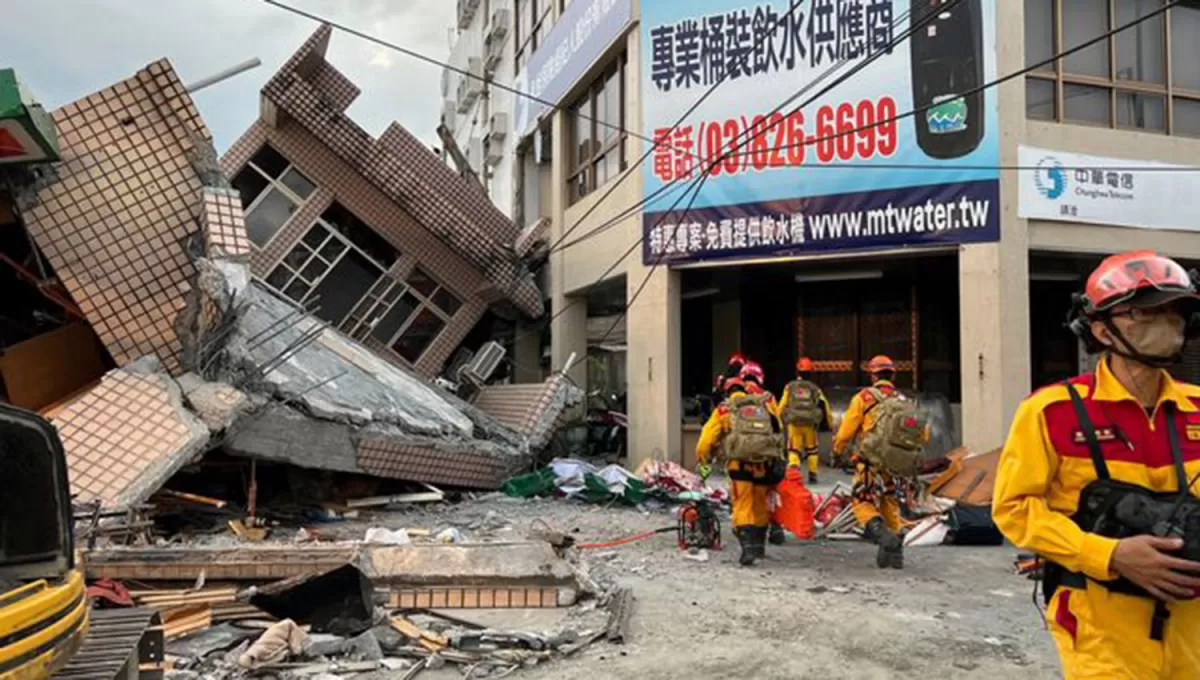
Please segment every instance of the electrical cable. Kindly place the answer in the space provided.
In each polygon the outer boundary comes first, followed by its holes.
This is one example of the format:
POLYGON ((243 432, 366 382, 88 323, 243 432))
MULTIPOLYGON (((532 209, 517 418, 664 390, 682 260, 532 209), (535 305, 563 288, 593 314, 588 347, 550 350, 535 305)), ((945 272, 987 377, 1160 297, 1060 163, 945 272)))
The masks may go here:
MULTIPOLYGON (((801 110, 848 80, 875 61, 890 53, 893 48, 903 42, 942 14, 961 4, 965 0, 949 0, 949 2, 930 12, 916 22, 912 22, 908 30, 891 40, 887 48, 878 50, 846 72, 820 91, 808 98, 798 106, 796 110, 801 110)), ((626 316, 629 310, 647 286, 654 272, 664 259, 665 252, 659 255, 634 293, 627 301, 622 310, 599 341, 601 345, 626 316)), ((680 220, 676 222, 668 238, 675 239, 679 229, 711 173, 712 169, 725 160, 741 143, 735 139, 735 144, 731 146, 731 150, 714 159, 702 172, 698 186, 680 220)), ((786 99, 764 116, 764 120, 769 118, 803 95, 807 88, 802 88, 786 99)), ((662 215, 653 228, 658 228, 670 213, 670 210, 662 215)), ((643 232, 633 247, 640 247, 645 237, 643 232)), ((764 129, 753 133, 747 142, 764 133, 764 129)), ((672 209, 679 203, 678 199, 672 209)))
MULTIPOLYGON (((1181 2, 1181 0, 1173 0, 1167 4, 1151 12, 1128 23, 1110 30, 1078 45, 1041 61, 1009 74, 961 93, 958 97, 965 97, 999 85, 1049 65, 1110 38, 1120 32, 1136 26, 1168 10, 1181 2)), ((780 150, 813 145, 872 129, 881 125, 887 124, 915 116, 934 108, 938 104, 931 104, 892 117, 879 120, 870 124, 793 144, 780 145, 780 150)), ((571 243, 575 245, 612 227, 613 223, 606 223, 595 228, 571 243)), ((843 164, 839 165, 821 165, 803 166, 807 168, 847 167, 843 164)), ((652 193, 636 206, 641 208, 657 195, 652 193)), ((743 156, 752 152, 737 152, 732 156, 723 154, 721 158, 743 156)), ((1024 169, 1017 166, 997 166, 1001 169, 1024 169)), ((860 168, 875 167, 882 167, 875 165, 855 165, 860 168)), ((666 187, 684 180, 675 180, 663 185, 666 187)), ((754 133, 757 136, 762 134, 765 130, 754 133)), ((804 104, 793 111, 804 109, 804 104)), ((907 169, 902 167, 895 167, 891 169, 907 169)), ((1137 168, 1138 172, 1148 168, 1137 168)))
MULTIPOLYGON (((631 164, 623 173, 596 202, 549 246, 549 252, 552 252, 584 222, 633 172, 640 172, 641 165, 652 155, 657 145, 657 140, 649 140, 651 144, 635 163, 631 164)), ((676 120, 669 130, 673 133, 723 81, 729 70, 725 71, 721 80, 714 84, 676 120)), ((814 87, 831 74, 852 60, 848 58, 843 58, 813 81, 800 90, 801 94, 814 87)), ((788 17, 800 7, 803 0, 795 0, 788 12, 780 17, 772 29, 777 29, 783 20, 788 17)), ((665 185, 630 209, 634 211, 665 191, 665 185)), ((895 20, 891 27, 893 30, 911 15, 911 11, 907 11, 895 20)))
MULTIPOLYGON (((899 35, 892 38, 885 48, 880 48, 865 60, 857 64, 846 73, 842 74, 833 82, 801 104, 799 108, 806 106, 846 81, 871 63, 889 53, 894 48, 942 13, 964 1, 962 0, 950 0, 949 4, 930 12, 899 35)), ((677 232, 680 224, 686 217, 707 180, 711 175, 711 169, 731 155, 738 145, 732 145, 731 149, 725 152, 711 162, 690 183, 689 190, 694 189, 693 194, 671 234, 672 239, 677 232)), ((601 340, 602 343, 612 332, 626 315, 630 307, 647 285, 652 274, 664 258, 660 255, 632 297, 628 299, 620 312, 601 340)), ((603 283, 609 275, 642 244, 645 236, 640 236, 628 249, 578 297, 585 299, 587 294, 603 283)), ((796 91, 775 108, 768 116, 772 115, 807 92, 845 64, 845 59, 829 69, 815 80, 796 91)), ((689 192, 685 191, 659 218, 655 225, 657 229, 676 209, 689 192)), ((553 313, 545 323, 551 323, 573 305, 578 304, 577 299, 569 302, 564 308, 553 313)), ((616 188, 614 186, 574 225, 577 226, 616 188)), ((637 203, 637 207, 644 205, 653 195, 637 203)), ((749 141, 763 132, 759 131, 752 133, 749 141)), ((737 136, 739 137, 752 131, 747 130, 737 136)), ((643 155, 642 162, 648 156, 649 152, 643 155)), ((797 5, 793 5, 793 12, 797 5)))
MULTIPOLYGON (((544 105, 556 111, 567 110, 565 106, 559 105, 531 94, 454 65, 416 51, 371 35, 317 14, 291 6, 277 0, 260 0, 261 2, 319 23, 327 24, 334 28, 364 40, 395 51, 409 57, 444 69, 474 80, 478 80, 495 88, 544 105)), ((648 141, 653 141, 643 135, 623 127, 594 117, 575 114, 582 118, 596 123, 610 129, 648 141)))
POLYGON ((593 549, 614 547, 630 543, 652 537, 661 534, 678 531, 678 526, 667 526, 661 528, 638 534, 608 541, 576 544, 575 547, 579 549, 593 549))

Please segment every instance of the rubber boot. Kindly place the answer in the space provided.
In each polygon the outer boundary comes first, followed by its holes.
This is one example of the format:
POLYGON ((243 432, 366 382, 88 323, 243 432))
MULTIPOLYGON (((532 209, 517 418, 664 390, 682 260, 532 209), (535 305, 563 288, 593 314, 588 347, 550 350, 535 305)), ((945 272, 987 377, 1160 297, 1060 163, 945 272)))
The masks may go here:
POLYGON ((808 474, 808 485, 815 485, 819 483, 818 473, 810 472, 808 474))
POLYGON ((786 539, 783 527, 777 523, 772 523, 770 526, 768 536, 768 541, 773 545, 783 545, 786 539))
POLYGON ((738 539, 741 546, 741 554, 738 561, 741 566, 753 566, 757 560, 765 557, 765 540, 767 531, 766 527, 743 526, 739 528, 738 539))
POLYGON ((876 563, 879 569, 890 568, 903 569, 903 543, 901 538, 887 527, 882 518, 876 517, 871 519, 864 528, 864 538, 878 544, 876 563))

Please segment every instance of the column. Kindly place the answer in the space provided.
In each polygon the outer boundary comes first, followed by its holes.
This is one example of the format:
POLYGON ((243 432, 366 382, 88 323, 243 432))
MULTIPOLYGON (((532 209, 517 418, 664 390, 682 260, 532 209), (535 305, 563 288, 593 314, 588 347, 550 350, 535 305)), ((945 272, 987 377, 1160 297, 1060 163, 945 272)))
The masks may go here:
MULTIPOLYGON (((645 288, 628 311, 628 347, 627 358, 628 406, 630 419, 629 446, 629 469, 636 469, 641 461, 655 457, 681 462, 681 318, 680 273, 663 266, 654 269, 645 288)), ((641 264, 640 257, 629 265, 626 276, 627 296, 632 296, 651 268, 641 264)))
MULTIPOLYGON (((564 288, 566 261, 563 250, 551 253, 549 282, 551 307, 548 312, 552 319, 550 324, 551 340, 551 371, 561 371, 571 356, 576 355, 569 374, 581 389, 587 390, 586 370, 587 346, 587 299, 567 294, 564 288)), ((557 243, 564 229, 567 200, 566 189, 569 153, 569 121, 565 112, 559 110, 554 113, 551 145, 551 243, 557 243)))

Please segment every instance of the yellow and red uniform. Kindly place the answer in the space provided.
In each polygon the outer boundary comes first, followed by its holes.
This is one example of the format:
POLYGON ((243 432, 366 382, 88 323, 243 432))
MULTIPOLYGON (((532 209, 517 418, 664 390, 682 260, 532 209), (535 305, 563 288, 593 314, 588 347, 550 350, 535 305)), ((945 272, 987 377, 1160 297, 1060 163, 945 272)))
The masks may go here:
MULTIPOLYGON (((1117 540, 1084 531, 1069 518, 1078 507, 1081 490, 1098 477, 1065 384, 1040 389, 1019 406, 998 465, 992 512, 999 529, 1015 544, 1030 550, 1072 572, 1080 572, 1088 577, 1085 588, 1061 586, 1052 594, 1046 613, 1049 628, 1061 656, 1066 680, 1200 679, 1200 600, 1170 604, 1162 642, 1151 639, 1149 630, 1156 603, 1152 599, 1112 592, 1091 579, 1112 579, 1111 559, 1117 540)), ((1176 491, 1178 487, 1163 404, 1171 401, 1177 410, 1175 419, 1184 466, 1189 480, 1200 471, 1200 387, 1173 380, 1164 370, 1157 402, 1150 414, 1112 374, 1104 360, 1093 373, 1070 380, 1082 399, 1098 434, 1099 445, 1111 478, 1157 491, 1176 491)))
MULTIPOLYGON (((805 425, 791 424, 787 426, 787 437, 788 467, 799 467, 802 457, 807 458, 809 472, 814 475, 819 472, 819 451, 818 428, 822 427, 832 429, 831 409, 823 392, 818 396, 823 412, 824 423, 816 425, 805 425)), ((790 389, 785 389, 778 406, 778 414, 786 412, 790 396, 790 389)))
MULTIPOLYGON (((897 533, 901 527, 900 503, 896 495, 896 481, 887 471, 875 469, 855 453, 851 459, 855 468, 852 490, 854 514, 859 525, 865 527, 871 519, 881 516, 889 530, 897 533)), ((874 406, 878 403, 871 389, 863 389, 852 398, 834 438, 833 451, 835 459, 844 455, 848 447, 862 434, 870 430, 875 424, 874 406)), ((885 396, 890 396, 896 392, 895 384, 886 380, 880 380, 874 383, 873 388, 885 396)))
MULTIPOLYGON (((772 518, 768 502, 768 495, 780 481, 776 467, 770 462, 754 462, 731 460, 726 462, 726 473, 729 478, 732 504, 732 523, 734 527, 768 527, 772 518)), ((723 402, 712 413, 703 428, 696 449, 698 462, 702 465, 708 465, 714 450, 732 427, 732 419, 727 402, 723 402)), ((767 406, 773 417, 778 418, 778 407, 772 398, 767 406)), ((747 392, 732 392, 730 398, 743 394, 755 394, 752 387, 748 386, 747 392)))

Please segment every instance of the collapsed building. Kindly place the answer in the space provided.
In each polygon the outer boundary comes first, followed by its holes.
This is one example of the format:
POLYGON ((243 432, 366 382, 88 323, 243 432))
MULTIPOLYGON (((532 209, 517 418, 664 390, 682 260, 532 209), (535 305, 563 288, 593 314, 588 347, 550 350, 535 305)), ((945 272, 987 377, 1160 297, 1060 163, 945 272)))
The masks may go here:
POLYGON ((63 438, 75 500, 123 508, 144 502, 178 471, 217 450, 232 460, 270 461, 315 470, 481 489, 494 488, 546 445, 562 413, 583 396, 561 373, 530 384, 487 384, 513 340, 510 329, 543 315, 542 295, 521 257, 531 242, 472 185, 467 183, 396 123, 376 140, 343 115, 359 90, 323 58, 331 30, 321 27, 263 88, 260 118, 220 161, 202 118, 169 61, 157 61, 131 77, 46 115, 13 78, 0 118, 37 121, 39 156, 0 166, 0 282, 7 293, 0 302, 0 398, 50 418, 63 438), (457 392, 433 384, 439 375, 467 383, 457 392))

